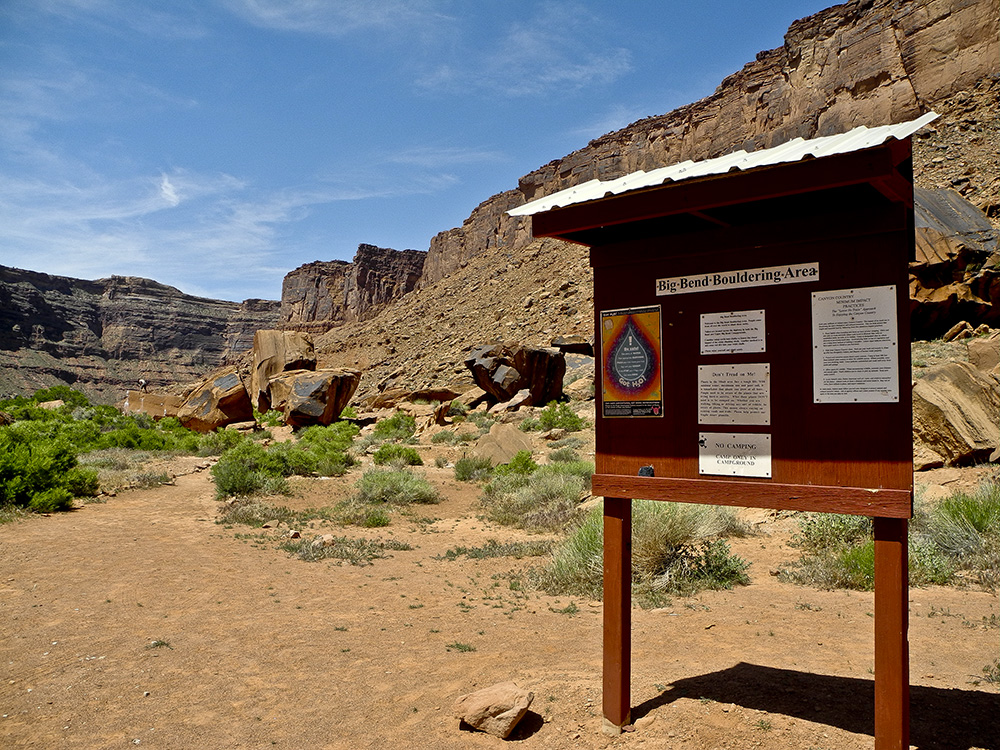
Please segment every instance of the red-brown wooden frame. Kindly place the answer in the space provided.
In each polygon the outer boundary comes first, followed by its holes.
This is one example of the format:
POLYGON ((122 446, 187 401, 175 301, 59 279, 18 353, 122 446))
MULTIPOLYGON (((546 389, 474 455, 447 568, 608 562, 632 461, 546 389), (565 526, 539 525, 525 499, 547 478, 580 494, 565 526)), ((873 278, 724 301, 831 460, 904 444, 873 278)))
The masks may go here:
MULTIPOLYGON (((776 348, 765 357, 784 378, 781 392, 789 394, 798 424, 779 407, 768 430, 792 435, 775 453, 773 478, 701 478, 689 434, 698 427, 691 404, 678 400, 663 409, 679 416, 667 431, 654 419, 605 419, 601 410, 600 361, 597 367, 597 472, 593 478, 593 494, 604 497, 604 727, 613 734, 630 721, 631 629, 631 498, 855 514, 873 517, 875 534, 875 747, 879 750, 904 750, 910 745, 907 622, 907 519, 912 515, 912 484, 907 263, 913 252, 911 146, 909 138, 861 151, 655 187, 536 214, 533 218, 533 235, 557 237, 589 245, 594 272, 595 341, 600 342, 600 311, 662 303, 665 323, 682 337, 670 366, 682 374, 671 380, 671 369, 664 366, 664 391, 674 387, 689 394, 692 364, 690 322, 706 310, 754 309, 754 290, 717 291, 710 305, 696 293, 680 301, 626 288, 632 276, 649 285, 653 278, 818 260, 828 271, 819 290, 896 284, 900 394, 899 403, 815 407, 805 396, 811 392, 811 361, 798 350, 776 348), (734 227, 725 211, 751 203, 765 215, 734 227), (782 203, 806 195, 815 213, 801 217, 782 203), (817 436, 813 420, 832 417, 834 435, 817 436), (849 424, 866 426, 852 449, 849 424), (655 476, 637 476, 638 467, 652 467, 655 476), (792 367, 804 385, 790 378, 792 367)), ((773 328, 801 337, 807 309, 794 298, 808 296, 808 287, 773 289, 774 303, 789 316, 773 328)), ((759 361, 760 355, 747 355, 745 361, 759 361)))

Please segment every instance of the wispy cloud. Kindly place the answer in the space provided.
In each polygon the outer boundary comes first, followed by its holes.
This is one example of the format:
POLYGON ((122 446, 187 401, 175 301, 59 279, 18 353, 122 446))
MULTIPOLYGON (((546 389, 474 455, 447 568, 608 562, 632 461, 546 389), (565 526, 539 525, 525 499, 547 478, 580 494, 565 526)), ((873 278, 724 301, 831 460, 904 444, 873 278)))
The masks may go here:
POLYGON ((423 167, 428 168, 440 168, 449 166, 504 162, 508 159, 501 152, 492 150, 458 147, 421 146, 408 149, 387 155, 385 160, 390 163, 423 167))
POLYGON ((438 22, 445 17, 439 10, 441 2, 433 0, 222 0, 223 4, 238 16, 260 27, 322 35, 343 36, 363 30, 415 31, 421 27, 438 22))
POLYGON ((501 94, 510 97, 536 97, 560 93, 572 93, 585 88, 610 84, 632 69, 629 49, 606 42, 606 26, 603 20, 584 7, 572 2, 551 2, 542 4, 534 17, 513 23, 503 29, 494 42, 481 50, 460 49, 460 61, 447 61, 430 67, 417 81, 426 90, 461 91, 476 90, 501 94))

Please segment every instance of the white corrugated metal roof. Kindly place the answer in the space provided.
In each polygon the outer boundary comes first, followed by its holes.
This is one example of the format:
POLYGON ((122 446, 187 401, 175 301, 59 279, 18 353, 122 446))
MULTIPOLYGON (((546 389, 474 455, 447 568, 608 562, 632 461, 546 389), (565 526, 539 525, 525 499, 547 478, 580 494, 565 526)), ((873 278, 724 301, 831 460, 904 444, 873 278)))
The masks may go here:
POLYGON ((556 208, 587 202, 631 191, 704 176, 724 174, 732 170, 745 171, 755 168, 799 161, 809 157, 821 157, 858 151, 880 145, 890 138, 902 139, 911 135, 938 117, 938 113, 930 112, 910 122, 871 128, 862 126, 842 134, 809 139, 797 138, 775 147, 753 152, 737 151, 727 155, 697 162, 687 161, 648 172, 640 171, 609 181, 591 180, 522 205, 507 212, 510 216, 529 216, 556 208))

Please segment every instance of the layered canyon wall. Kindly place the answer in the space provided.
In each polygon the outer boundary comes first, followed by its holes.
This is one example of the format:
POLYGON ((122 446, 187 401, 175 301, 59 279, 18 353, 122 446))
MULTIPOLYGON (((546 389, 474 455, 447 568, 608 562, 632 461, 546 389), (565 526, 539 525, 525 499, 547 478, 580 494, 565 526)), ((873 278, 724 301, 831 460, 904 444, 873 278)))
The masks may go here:
POLYGON ((0 372, 0 395, 29 392, 60 383, 67 383, 100 401, 116 400, 143 377, 152 387, 196 380, 208 370, 230 361, 251 346, 256 329, 276 326, 280 303, 253 299, 238 303, 194 297, 169 286, 144 278, 115 276, 92 282, 0 266, 0 372))
MULTIPOLYGON (((711 96, 663 115, 648 118, 590 142, 586 147, 544 166, 521 178, 517 189, 500 193, 479 205, 461 227, 441 232, 432 240, 420 286, 430 285, 477 255, 495 247, 521 248, 530 241, 530 222, 505 215, 509 208, 592 179, 607 180, 684 161, 711 158, 740 149, 750 150, 770 147, 797 137, 808 138, 839 133, 861 125, 870 127, 905 121, 931 109, 943 107, 962 94, 986 88, 996 92, 996 78, 1000 72, 1000 1, 988 0, 852 0, 791 24, 781 48, 759 53, 754 61, 724 80, 711 96)), ((1000 185, 996 170, 982 167, 968 174, 969 187, 962 193, 989 215, 995 216, 1000 185)), ((963 160, 963 143, 952 144, 951 158, 963 160)), ((943 117, 942 126, 954 124, 943 117)))
POLYGON ((395 250, 361 243, 352 262, 338 261, 318 261, 301 266, 285 276, 282 287, 280 323, 283 328, 317 332, 324 332, 341 323, 365 320, 375 315, 384 306, 414 289, 422 274, 427 253, 414 250, 395 250))

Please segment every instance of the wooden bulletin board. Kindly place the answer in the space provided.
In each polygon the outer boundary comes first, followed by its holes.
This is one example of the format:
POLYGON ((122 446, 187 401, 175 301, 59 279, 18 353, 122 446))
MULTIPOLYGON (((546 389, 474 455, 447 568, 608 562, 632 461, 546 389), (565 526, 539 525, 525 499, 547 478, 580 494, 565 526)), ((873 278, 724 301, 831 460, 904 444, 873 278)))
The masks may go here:
POLYGON ((557 237, 589 245, 594 273, 597 414, 594 495, 604 496, 604 730, 617 733, 630 717, 631 498, 857 514, 873 517, 875 554, 875 745, 878 750, 905 750, 909 745, 909 694, 907 624, 907 519, 912 515, 912 479, 908 267, 914 248, 911 148, 909 137, 861 150, 647 188, 533 214, 533 235, 557 237))
POLYGON ((590 244, 594 279, 597 402, 595 494, 907 518, 911 516, 912 472, 908 283, 907 266, 913 250, 912 209, 900 195, 906 189, 883 190, 872 172, 901 172, 886 147, 886 158, 854 154, 671 185, 588 204, 588 226, 567 229, 574 207, 534 216, 534 231, 590 244), (866 164, 859 181, 842 185, 845 163, 866 164))

